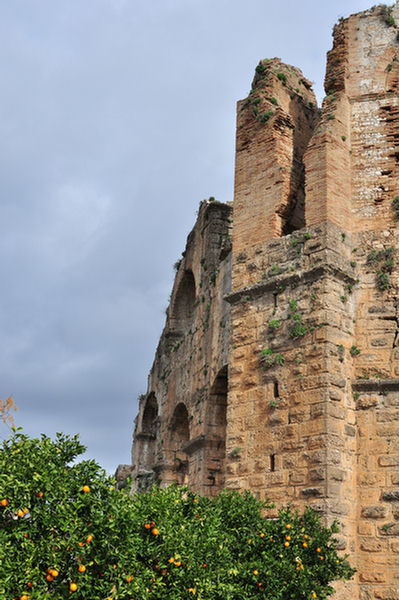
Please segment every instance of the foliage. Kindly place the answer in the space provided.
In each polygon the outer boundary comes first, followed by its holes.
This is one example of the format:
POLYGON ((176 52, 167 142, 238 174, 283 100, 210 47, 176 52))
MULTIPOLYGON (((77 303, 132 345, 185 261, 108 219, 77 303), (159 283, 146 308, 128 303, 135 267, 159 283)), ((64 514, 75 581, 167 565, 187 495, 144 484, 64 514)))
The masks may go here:
POLYGON ((349 351, 350 351, 351 356, 354 357, 359 355, 361 351, 360 350, 356 345, 352 345, 349 351))
POLYGON ((392 202, 393 203, 394 211, 395 209, 396 218, 399 219, 399 196, 395 196, 395 197, 392 202))
POLYGON ((346 559, 337 556, 334 535, 338 530, 336 523, 325 529, 315 514, 308 509, 301 517, 287 508, 280 511, 278 519, 268 520, 261 515, 267 504, 257 500, 250 493, 224 492, 212 499, 200 497, 186 489, 174 485, 165 490, 154 488, 148 493, 138 493, 131 497, 126 491, 114 489, 111 481, 94 461, 72 462, 85 449, 76 436, 72 438, 58 433, 54 442, 44 435, 39 439, 30 439, 14 428, 14 435, 2 444, 0 458, 0 597, 39 600, 89 599, 94 600, 127 600, 131 599, 178 600, 193 598, 204 600, 239 600, 253 597, 276 600, 326 598, 332 591, 330 584, 333 580, 349 578, 354 574, 346 559))
POLYGON ((301 322, 297 322, 292 328, 290 333, 290 337, 294 339, 305 336, 308 332, 308 328, 302 323, 301 322))
POLYGON ((259 122, 263 123, 267 123, 272 115, 274 114, 272 109, 265 112, 260 114, 259 114, 258 118, 259 122))
POLYGON ((277 72, 277 76, 280 81, 282 81, 283 85, 286 85, 287 82, 287 78, 285 74, 281 72, 279 72, 278 74, 277 72))
POLYGON ((0 419, 6 424, 10 425, 14 425, 14 420, 10 410, 16 411, 17 408, 11 396, 3 400, 0 397, 0 419))

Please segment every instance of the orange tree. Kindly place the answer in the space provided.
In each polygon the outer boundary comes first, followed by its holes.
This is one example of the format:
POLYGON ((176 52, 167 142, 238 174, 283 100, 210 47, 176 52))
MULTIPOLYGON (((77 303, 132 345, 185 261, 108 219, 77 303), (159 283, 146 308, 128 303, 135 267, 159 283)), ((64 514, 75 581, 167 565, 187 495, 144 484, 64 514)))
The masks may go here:
POLYGON ((332 591, 330 584, 333 580, 351 578, 353 571, 345 558, 337 556, 334 538, 338 526, 324 528, 315 514, 308 509, 302 516, 286 508, 272 521, 261 516, 265 504, 255 499, 250 493, 224 492, 212 499, 197 496, 186 488, 172 486, 165 490, 154 488, 148 493, 129 494, 115 489, 113 482, 94 461, 74 461, 85 449, 77 438, 58 434, 54 442, 44 435, 39 439, 30 439, 14 428, 14 435, 0 447, 0 597, 5 600, 159 600, 181 600, 195 598, 206 600, 238 600, 252 598, 275 600, 326 598, 332 591))

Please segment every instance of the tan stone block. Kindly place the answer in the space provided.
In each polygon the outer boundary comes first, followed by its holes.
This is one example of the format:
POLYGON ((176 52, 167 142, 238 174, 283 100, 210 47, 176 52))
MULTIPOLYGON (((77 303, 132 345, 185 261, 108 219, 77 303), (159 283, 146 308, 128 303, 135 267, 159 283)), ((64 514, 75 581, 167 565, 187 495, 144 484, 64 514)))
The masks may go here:
POLYGON ((360 522, 358 525, 358 533, 361 535, 367 535, 371 536, 375 534, 375 528, 373 524, 365 522, 360 522))
POLYGON ((382 583, 386 582, 386 574, 382 572, 376 571, 368 570, 359 573, 359 578, 360 582, 367 583, 382 583))
POLYGON ((378 600, 399 600, 399 588, 388 588, 390 589, 379 590, 375 590, 374 593, 374 597, 378 600))
POLYGON ((363 518, 374 519, 379 519, 384 518, 387 516, 388 510, 387 512, 387 507, 383 505, 373 505, 371 506, 366 506, 362 507, 361 514, 363 518))
POLYGON ((360 549, 365 552, 369 552, 374 553, 382 552, 385 548, 379 541, 370 539, 365 539, 367 540, 362 540, 360 544, 360 549))
POLYGON ((392 467, 399 466, 399 455, 392 455, 388 456, 380 456, 378 460, 378 464, 382 467, 392 467))

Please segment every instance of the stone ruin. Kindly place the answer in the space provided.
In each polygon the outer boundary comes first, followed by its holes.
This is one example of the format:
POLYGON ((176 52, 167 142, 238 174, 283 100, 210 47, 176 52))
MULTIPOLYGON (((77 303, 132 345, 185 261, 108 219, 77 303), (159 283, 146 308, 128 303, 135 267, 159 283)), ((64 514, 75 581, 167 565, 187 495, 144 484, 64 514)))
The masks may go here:
POLYGON ((337 518, 344 526, 338 542, 358 571, 354 581, 337 586, 337 600, 399 600, 399 65, 399 2, 391 8, 380 5, 342 20, 335 26, 333 47, 328 56, 325 84, 326 96, 320 111, 309 81, 297 70, 276 58, 259 62, 248 98, 238 102, 234 203, 203 201, 177 270, 165 325, 136 420, 131 471, 135 488, 145 490, 155 482, 164 486, 176 481, 208 496, 216 495, 222 488, 251 489, 257 497, 303 509, 306 505, 323 514, 326 524, 337 518))

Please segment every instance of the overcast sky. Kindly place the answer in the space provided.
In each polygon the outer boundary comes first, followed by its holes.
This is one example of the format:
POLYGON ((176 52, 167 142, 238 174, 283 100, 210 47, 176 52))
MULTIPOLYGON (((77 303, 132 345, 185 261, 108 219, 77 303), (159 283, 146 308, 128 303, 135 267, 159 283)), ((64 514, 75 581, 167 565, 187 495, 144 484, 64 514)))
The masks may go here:
MULTIPOLYGON (((12 395, 19 408, 15 421, 30 435, 79 432, 90 456, 112 473, 119 463, 129 463, 132 433, 138 395, 146 390, 147 379, 163 324, 173 277, 173 264, 180 256, 201 200, 212 195, 222 202, 232 200, 236 101, 247 96, 258 60, 275 56, 302 69, 305 76, 314 82, 318 98, 322 98, 326 51, 332 47, 331 29, 338 18, 370 7, 371 0, 300 1, 229 0, 0 0, 0 196, 1 206, 0 229, 0 399, 12 395)), ((5 426, 0 427, 1 438, 9 434, 5 426)))

